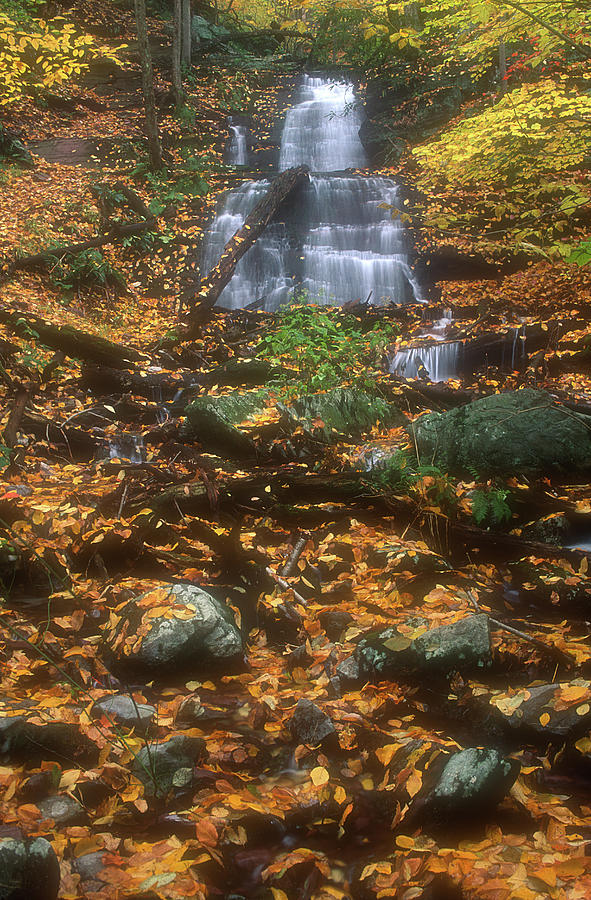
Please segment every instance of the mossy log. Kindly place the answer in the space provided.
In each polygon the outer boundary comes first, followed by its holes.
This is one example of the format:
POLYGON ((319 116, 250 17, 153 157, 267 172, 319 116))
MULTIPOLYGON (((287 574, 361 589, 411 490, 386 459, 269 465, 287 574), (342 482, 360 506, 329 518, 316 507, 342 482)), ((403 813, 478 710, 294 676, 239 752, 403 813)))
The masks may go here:
POLYGON ((37 341, 55 350, 59 350, 69 357, 78 358, 114 368, 122 368, 135 361, 142 359, 142 355, 132 348, 115 343, 99 336, 79 330, 69 325, 53 325, 28 312, 0 309, 0 320, 13 332, 24 338, 37 341))

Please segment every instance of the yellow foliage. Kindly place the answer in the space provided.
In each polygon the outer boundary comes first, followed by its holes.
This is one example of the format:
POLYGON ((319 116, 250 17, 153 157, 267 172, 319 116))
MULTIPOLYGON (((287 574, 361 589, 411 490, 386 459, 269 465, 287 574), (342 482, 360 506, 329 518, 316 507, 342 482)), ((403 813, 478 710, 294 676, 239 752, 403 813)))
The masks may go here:
POLYGON ((91 60, 100 57, 116 60, 118 47, 114 50, 96 44, 89 35, 77 33, 74 26, 63 19, 53 19, 51 23, 40 20, 32 23, 24 31, 7 16, 0 14, 0 106, 6 106, 27 95, 33 95, 43 89, 49 89, 75 78, 87 70, 91 60))

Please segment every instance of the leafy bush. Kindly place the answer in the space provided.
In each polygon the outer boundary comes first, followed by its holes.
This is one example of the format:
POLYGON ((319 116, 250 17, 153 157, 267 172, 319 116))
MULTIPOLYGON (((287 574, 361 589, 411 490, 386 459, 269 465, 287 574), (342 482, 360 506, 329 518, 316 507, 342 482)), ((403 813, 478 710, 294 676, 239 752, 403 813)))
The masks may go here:
POLYGON ((301 303, 301 294, 298 302, 292 303, 278 312, 278 328, 263 340, 259 355, 277 364, 289 367, 289 371, 281 378, 282 387, 292 383, 296 392, 331 389, 358 376, 364 376, 368 366, 378 366, 384 348, 395 339, 395 329, 389 325, 376 326, 369 332, 363 334, 359 320, 338 310, 328 310, 309 303, 301 303))
POLYGON ((83 285, 99 286, 104 288, 125 286, 124 276, 107 260, 99 249, 90 249, 55 260, 55 264, 51 267, 50 274, 51 280, 54 285, 63 289, 70 290, 83 285))
POLYGON ((499 526, 511 519, 512 513, 509 504, 506 502, 510 492, 506 489, 494 488, 488 488, 475 490, 472 495, 472 515, 475 521, 478 525, 499 526))
POLYGON ((0 106, 6 106, 28 95, 35 96, 44 89, 51 89, 87 71, 90 61, 99 57, 117 60, 117 48, 113 50, 96 44, 91 36, 78 33, 75 26, 59 16, 48 22, 41 20, 33 20, 22 28, 8 15, 0 12, 0 106))
POLYGON ((442 512, 449 513, 457 506, 457 500, 455 486, 447 474, 435 466, 417 464, 416 460, 406 454, 402 450, 398 450, 382 464, 377 466, 372 473, 371 481, 372 485, 382 492, 391 492, 413 494, 421 501, 427 505, 439 508, 442 512))

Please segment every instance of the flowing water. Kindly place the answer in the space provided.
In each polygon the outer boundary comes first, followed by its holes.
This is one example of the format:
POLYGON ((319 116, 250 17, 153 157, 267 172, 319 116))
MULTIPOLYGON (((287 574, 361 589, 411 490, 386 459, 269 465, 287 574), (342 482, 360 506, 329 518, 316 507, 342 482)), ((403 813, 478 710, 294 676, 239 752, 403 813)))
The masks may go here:
POLYGON ((427 378, 433 382, 443 381, 456 376, 459 370, 462 345, 462 341, 449 341, 400 350, 395 354, 390 366, 390 372, 408 378, 427 378))
POLYGON ((226 152, 228 165, 241 165, 246 166, 248 163, 248 129, 243 125, 234 125, 232 123, 229 127, 230 131, 230 137, 226 152))
MULTIPOLYGON (((305 75, 284 124, 279 161, 280 171, 299 165, 307 165, 313 173, 308 184, 266 230, 241 261, 219 300, 220 306, 239 309, 256 302, 270 311, 286 301, 297 290, 312 302, 338 305, 370 298, 372 303, 391 301, 397 303, 416 302, 420 297, 408 260, 408 237, 399 220, 393 220, 389 208, 400 205, 400 188, 392 179, 354 174, 349 170, 367 166, 367 157, 358 134, 362 121, 352 83, 305 75)), ((269 188, 268 180, 246 182, 224 196, 213 223, 205 237, 201 267, 204 274, 217 264, 225 245, 269 188)))

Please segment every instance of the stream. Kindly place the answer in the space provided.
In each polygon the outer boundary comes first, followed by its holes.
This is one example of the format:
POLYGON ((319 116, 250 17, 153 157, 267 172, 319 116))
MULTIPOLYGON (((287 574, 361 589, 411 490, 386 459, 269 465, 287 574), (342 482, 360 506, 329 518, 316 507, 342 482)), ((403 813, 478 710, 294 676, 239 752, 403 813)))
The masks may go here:
MULTIPOLYGON (((361 107, 351 82, 304 75, 297 90, 293 107, 287 111, 282 133, 278 167, 279 171, 306 164, 313 174, 295 202, 276 219, 243 258, 219 300, 220 307, 238 309, 254 303, 271 312, 295 294, 312 302, 334 306, 369 298, 372 303, 394 302, 400 304, 420 301, 420 293, 409 263, 410 241, 405 227, 397 220, 393 220, 388 206, 397 207, 401 188, 393 179, 352 172, 369 164, 358 132, 363 121, 361 107)), ((213 222, 205 236, 201 264, 202 273, 209 272, 217 263, 225 246, 269 188, 267 179, 250 180, 223 195, 213 222)), ((227 156, 237 166, 245 162, 246 140, 238 128, 232 124, 227 156)))

